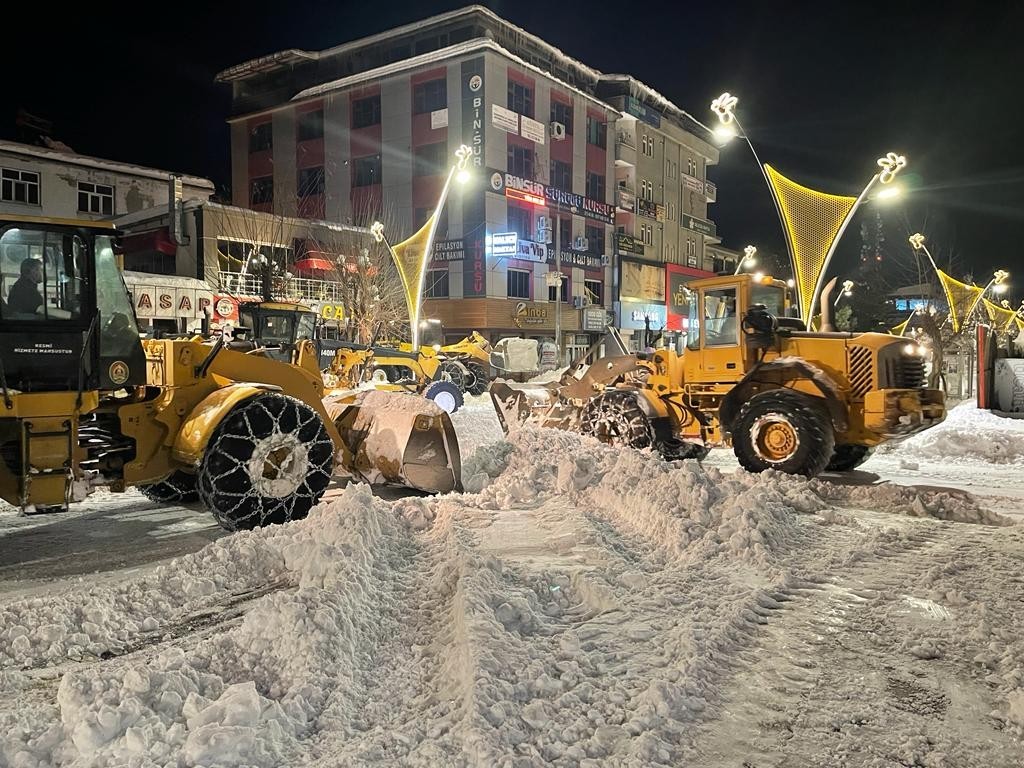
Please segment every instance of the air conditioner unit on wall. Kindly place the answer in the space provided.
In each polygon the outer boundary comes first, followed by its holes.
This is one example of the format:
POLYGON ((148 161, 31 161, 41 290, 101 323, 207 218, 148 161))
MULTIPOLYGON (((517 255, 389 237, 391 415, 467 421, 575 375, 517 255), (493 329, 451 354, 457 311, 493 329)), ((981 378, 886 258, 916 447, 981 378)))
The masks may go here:
POLYGON ((603 253, 600 258, 602 267, 606 267, 610 265, 611 260, 609 256, 603 253))
POLYGON ((562 123, 556 121, 550 123, 550 135, 553 140, 562 140, 566 138, 566 126, 562 123))
POLYGON ((579 251, 584 252, 588 250, 589 246, 589 242, 587 238, 583 236, 577 236, 573 242, 573 249, 579 251))
POLYGON ((579 309, 586 308, 591 305, 591 301, 589 297, 585 296, 575 296, 573 299, 574 308, 579 309))

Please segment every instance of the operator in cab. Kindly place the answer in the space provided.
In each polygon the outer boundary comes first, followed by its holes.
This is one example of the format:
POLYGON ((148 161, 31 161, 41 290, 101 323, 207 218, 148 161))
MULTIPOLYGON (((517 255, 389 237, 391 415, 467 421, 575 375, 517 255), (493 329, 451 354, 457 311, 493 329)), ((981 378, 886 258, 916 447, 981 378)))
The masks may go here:
POLYGON ((20 263, 20 277, 12 286, 7 300, 10 311, 18 314, 35 315, 43 305, 43 297, 37 286, 43 282, 43 270, 41 261, 31 258, 27 258, 20 263))

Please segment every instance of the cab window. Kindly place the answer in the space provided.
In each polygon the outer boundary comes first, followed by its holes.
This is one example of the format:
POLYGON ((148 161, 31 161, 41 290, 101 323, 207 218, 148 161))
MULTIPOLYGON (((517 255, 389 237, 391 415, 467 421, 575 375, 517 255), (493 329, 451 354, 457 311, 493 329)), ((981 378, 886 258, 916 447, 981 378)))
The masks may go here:
POLYGON ((51 231, 11 228, 0 234, 0 315, 3 319, 47 321, 77 319, 82 317, 83 276, 86 272, 87 247, 85 241, 77 235, 51 231))
POLYGON ((705 346, 722 346, 739 345, 739 327, 737 315, 737 291, 735 287, 705 291, 704 299, 705 346))
POLYGON ((783 287, 773 285, 753 284, 751 291, 751 305, 761 304, 765 306, 768 312, 775 317, 782 317, 786 316, 785 295, 783 287))

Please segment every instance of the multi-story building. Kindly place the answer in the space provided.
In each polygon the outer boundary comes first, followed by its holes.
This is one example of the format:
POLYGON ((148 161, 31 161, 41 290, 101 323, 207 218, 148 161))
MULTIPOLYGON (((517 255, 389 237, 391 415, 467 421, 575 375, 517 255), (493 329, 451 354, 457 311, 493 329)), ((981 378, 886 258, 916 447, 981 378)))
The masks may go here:
MULTIPOLYGON (((117 216, 156 206, 166 206, 172 193, 170 172, 76 154, 72 152, 0 140, 0 213, 16 213, 61 218, 113 219, 117 216)), ((207 179, 191 176, 176 176, 184 199, 207 200, 214 194, 214 184, 207 179)))
POLYGON ((457 148, 464 143, 473 149, 471 181, 451 195, 441 217, 426 284, 425 313, 442 320, 450 337, 478 329, 493 340, 509 335, 551 338, 558 318, 568 354, 587 346, 609 321, 627 329, 664 326, 669 268, 700 274, 705 244, 716 235, 706 210, 716 191, 705 179, 706 167, 718 161, 708 129, 651 89, 628 76, 604 75, 481 7, 472 6, 319 52, 283 51, 224 70, 217 80, 233 85, 232 184, 235 205, 360 225, 382 219, 396 241, 429 217, 457 148), (567 279, 548 287, 556 259, 567 279))

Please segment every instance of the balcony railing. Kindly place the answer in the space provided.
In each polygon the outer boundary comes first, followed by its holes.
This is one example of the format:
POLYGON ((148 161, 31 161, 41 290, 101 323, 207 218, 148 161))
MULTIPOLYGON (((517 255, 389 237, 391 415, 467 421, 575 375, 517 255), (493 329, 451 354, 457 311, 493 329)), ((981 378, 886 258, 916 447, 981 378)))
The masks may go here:
MULTIPOLYGON (((286 300, 311 301, 337 301, 343 299, 343 285, 337 281, 292 277, 273 277, 272 288, 275 298, 286 300)), ((262 279, 257 275, 220 271, 219 276, 219 287, 221 291, 232 295, 253 296, 260 296, 262 292, 262 279)))
POLYGON ((715 184, 709 181, 704 181, 704 193, 706 202, 714 203, 717 199, 717 188, 715 184))
POLYGON ((631 136, 627 134, 617 134, 615 144, 615 160, 621 165, 636 165, 637 153, 635 139, 631 136))

